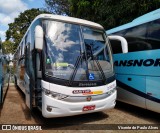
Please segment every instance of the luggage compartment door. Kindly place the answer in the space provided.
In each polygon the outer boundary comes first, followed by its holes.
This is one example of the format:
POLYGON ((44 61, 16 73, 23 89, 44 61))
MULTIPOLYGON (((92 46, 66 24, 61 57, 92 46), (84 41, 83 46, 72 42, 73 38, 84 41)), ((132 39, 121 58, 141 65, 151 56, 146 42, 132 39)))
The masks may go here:
POLYGON ((160 77, 151 77, 147 76, 146 79, 146 94, 147 92, 146 103, 147 109, 150 110, 157 112, 159 112, 160 114, 160 77))
POLYGON ((145 76, 131 75, 126 75, 116 74, 117 86, 118 86, 117 91, 117 99, 120 101, 127 103, 144 108, 146 108, 145 97, 146 99, 146 80, 145 76))

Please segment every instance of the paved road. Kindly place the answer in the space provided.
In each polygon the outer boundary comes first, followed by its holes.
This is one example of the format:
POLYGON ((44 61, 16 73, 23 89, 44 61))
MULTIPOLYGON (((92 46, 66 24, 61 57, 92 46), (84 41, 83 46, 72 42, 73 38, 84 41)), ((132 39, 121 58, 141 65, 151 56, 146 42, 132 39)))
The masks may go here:
MULTIPOLYGON (((64 132, 67 130, 54 130, 56 129, 63 129, 68 128, 78 130, 80 125, 83 129, 82 124, 88 124, 92 125, 89 128, 100 127, 104 124, 160 124, 160 114, 156 113, 139 108, 126 104, 125 104, 118 102, 115 108, 113 109, 102 112, 95 113, 76 116, 61 118, 47 119, 43 118, 41 114, 38 110, 34 109, 32 112, 26 107, 23 93, 20 90, 16 89, 13 83, 10 83, 10 85, 3 105, 0 109, 0 124, 38 124, 49 125, 49 129, 54 131, 51 131, 47 130, 44 132, 64 132), (61 124, 57 127, 57 124, 61 124)), ((91 130, 82 130, 78 132, 93 132, 93 130, 91 130)), ((106 130, 94 130, 96 132, 104 132, 106 133, 106 130)), ((110 132, 122 132, 120 131, 107 130, 107 133, 110 132)), ((69 131, 68 129, 67 132, 74 132, 73 130, 69 131)), ((142 129, 140 132, 144 132, 142 129)), ((159 132, 154 130, 153 132, 159 132)), ((152 131, 144 131, 146 132, 150 132, 152 131)), ((129 131, 128 129, 127 132, 129 131)), ((135 131, 138 132, 140 131, 135 131)))

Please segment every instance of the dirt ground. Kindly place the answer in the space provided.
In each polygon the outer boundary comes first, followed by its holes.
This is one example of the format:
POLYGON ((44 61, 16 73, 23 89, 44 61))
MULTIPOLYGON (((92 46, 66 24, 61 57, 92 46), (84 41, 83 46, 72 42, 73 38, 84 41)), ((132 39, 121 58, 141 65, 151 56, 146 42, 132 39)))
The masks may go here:
MULTIPOLYGON (((143 132, 149 132, 147 133, 154 132, 160 132, 160 127, 159 130, 111 130, 113 126, 113 129, 114 129, 119 126, 131 126, 128 124, 137 124, 137 126, 141 126, 141 124, 158 124, 159 128, 160 126, 160 115, 157 113, 146 110, 133 106, 119 102, 117 102, 116 106, 114 109, 108 110, 101 112, 81 115, 61 118, 57 118, 47 119, 42 117, 41 112, 36 109, 34 109, 31 113, 30 110, 26 107, 25 102, 25 97, 22 92, 18 89, 17 89, 13 83, 10 83, 10 85, 3 105, 1 106, 0 111, 0 124, 21 124, 19 125, 26 124, 40 124, 42 125, 42 129, 47 129, 48 130, 36 131, 33 132, 38 132, 54 133, 52 132, 60 133, 69 132, 67 133, 79 132, 83 132, 91 133, 89 132, 108 133, 112 133, 117 132, 115 133, 124 132, 138 132, 136 133, 143 132), (108 127, 110 130, 107 130, 108 127)), ((10 132, 8 131, 0 131, 1 132, 10 132)), ((22 131, 25 132, 32 132, 30 131, 22 131)), ((23 132, 21 131, 15 131, 18 132, 23 132)), ((16 132, 14 131, 9 131, 12 132, 16 132)))

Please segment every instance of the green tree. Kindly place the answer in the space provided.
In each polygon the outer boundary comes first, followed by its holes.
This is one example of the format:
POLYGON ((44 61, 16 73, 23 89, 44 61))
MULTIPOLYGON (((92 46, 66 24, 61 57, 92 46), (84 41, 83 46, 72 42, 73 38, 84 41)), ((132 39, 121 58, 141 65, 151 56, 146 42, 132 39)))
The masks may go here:
MULTIPOLYGON (((85 19, 99 23, 105 27, 105 29, 109 29, 123 24, 131 21, 135 18, 149 12, 159 8, 160 6, 160 0, 44 0, 46 1, 48 5, 49 11, 54 11, 54 6, 56 6, 56 10, 61 10, 64 12, 69 10, 69 13, 66 12, 67 15, 80 18, 85 19), (62 1, 64 6, 61 5, 61 3, 62 1)), ((58 12, 54 12, 58 14, 60 13, 58 12)))
POLYGON ((13 54, 14 53, 16 48, 13 42, 12 42, 8 40, 3 42, 2 43, 2 50, 3 54, 7 54, 12 53, 13 54))
POLYGON ((72 16, 83 18, 89 20, 100 23, 101 24, 107 29, 115 27, 122 24, 127 23, 131 21, 135 18, 160 7, 160 0, 151 0, 153 1, 147 0, 140 0, 142 1, 136 0, 70 0, 70 11, 72 16))
POLYGON ((123 24, 127 23, 140 16, 151 11, 158 9, 160 6, 160 0, 151 0, 153 1, 147 0, 118 0, 110 0, 106 2, 108 3, 107 4, 105 8, 104 4, 101 11, 100 9, 100 13, 103 13, 103 17, 106 16, 103 20, 105 21, 101 22, 101 24, 105 26, 106 29, 109 29, 123 24))
MULTIPOLYGON (((46 13, 46 11, 42 11, 38 9, 29 9, 31 10, 27 10, 22 13, 20 13, 20 14, 16 19, 15 17, 14 22, 9 24, 9 28, 6 32, 6 41, 5 43, 6 47, 10 45, 8 45, 9 43, 12 44, 10 43, 14 44, 14 47, 11 46, 11 48, 13 48, 12 52, 13 50, 14 52, 16 48, 19 44, 23 36, 27 30, 31 23, 37 15, 44 13, 46 13)), ((10 49, 10 47, 8 48, 10 49)))
POLYGON ((46 5, 47 7, 47 11, 52 12, 50 13, 61 15, 69 15, 70 13, 69 9, 70 3, 68 0, 45 0, 46 5))

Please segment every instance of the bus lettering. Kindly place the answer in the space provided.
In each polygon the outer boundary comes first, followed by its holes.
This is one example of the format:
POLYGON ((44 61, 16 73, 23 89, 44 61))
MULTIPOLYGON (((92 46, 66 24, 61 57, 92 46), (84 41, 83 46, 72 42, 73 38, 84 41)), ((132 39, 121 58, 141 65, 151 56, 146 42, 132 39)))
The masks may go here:
POLYGON ((127 67, 132 66, 139 66, 137 67, 143 66, 147 67, 152 66, 160 66, 160 59, 155 59, 157 60, 152 59, 148 59, 144 60, 143 59, 139 60, 125 60, 115 61, 114 64, 116 66, 129 66, 127 67))
POLYGON ((143 60, 138 61, 140 60, 135 60, 133 66, 142 66, 143 60))
POLYGON ((73 90, 72 93, 75 94, 86 93, 90 93, 92 91, 90 90, 73 90))

